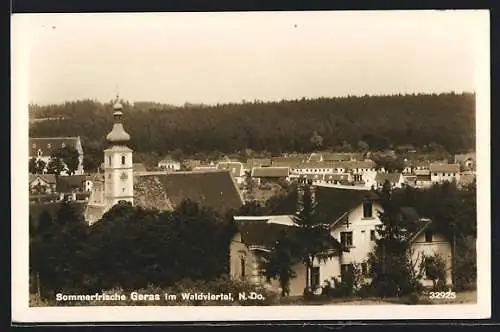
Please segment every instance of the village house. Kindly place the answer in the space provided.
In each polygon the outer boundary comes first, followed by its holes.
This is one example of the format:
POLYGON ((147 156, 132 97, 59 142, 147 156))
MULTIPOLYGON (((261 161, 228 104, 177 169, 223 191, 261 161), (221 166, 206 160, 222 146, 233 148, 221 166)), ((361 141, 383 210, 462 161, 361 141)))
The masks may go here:
POLYGON ((181 169, 181 163, 171 158, 165 158, 158 163, 158 168, 163 169, 167 171, 173 171, 171 172, 178 171, 181 169))
POLYGON ((57 182, 56 180, 56 176, 52 174, 29 174, 29 188, 30 194, 51 194, 56 192, 56 186, 57 182))
POLYGON ((286 181, 288 182, 290 179, 290 169, 287 167, 276 167, 270 166, 272 167, 256 167, 252 169, 251 173, 251 177, 256 180, 259 185, 267 182, 286 181))
MULTIPOLYGON (((382 224, 378 212, 382 210, 377 194, 370 190, 366 190, 330 187, 324 186, 329 190, 333 190, 347 199, 324 203, 331 207, 328 223, 332 237, 342 244, 338 249, 338 254, 325 262, 314 262, 308 283, 313 289, 318 289, 325 280, 334 285, 333 279, 342 280, 343 276, 355 267, 359 269, 364 278, 364 282, 369 282, 369 268, 368 261, 369 255, 373 250, 378 236, 377 227, 382 224)), ((295 227, 293 216, 235 216, 234 218, 239 224, 239 231, 232 240, 230 250, 230 274, 233 279, 244 279, 274 289, 279 289, 278 282, 264 278, 260 252, 271 250, 281 231, 295 227)), ((410 246, 408 253, 418 272, 425 272, 420 270, 421 262, 427 257, 437 254, 445 260, 446 282, 449 286, 452 282, 451 275, 452 253, 451 241, 444 235, 435 230, 431 220, 419 217, 418 213, 411 207, 402 207, 399 213, 401 220, 405 220, 409 225, 413 225, 409 238, 410 246)), ((290 295, 302 295, 306 280, 306 270, 304 264, 298 263, 291 267, 298 276, 290 281, 290 295)), ((419 281, 426 287, 432 286, 433 282, 423 274, 423 278, 419 281)))
POLYGON ((219 170, 224 170, 228 171, 235 180, 237 184, 241 184, 244 183, 245 179, 245 172, 244 165, 240 162, 219 162, 216 167, 219 170))
POLYGON ((458 183, 460 176, 460 166, 457 164, 450 164, 434 163, 429 166, 430 174, 432 183, 436 183, 451 182, 455 181, 458 183))
POLYGON ((454 161, 455 163, 460 165, 462 171, 471 171, 475 170, 476 160, 476 155, 475 151, 470 153, 460 154, 456 154, 454 157, 454 161))
POLYGON ((52 156, 62 148, 67 147, 75 149, 79 153, 78 160, 79 162, 75 174, 78 175, 84 174, 83 164, 83 160, 84 154, 80 138, 79 136, 75 137, 63 137, 41 138, 29 138, 29 159, 42 160, 47 166, 50 161, 52 156))

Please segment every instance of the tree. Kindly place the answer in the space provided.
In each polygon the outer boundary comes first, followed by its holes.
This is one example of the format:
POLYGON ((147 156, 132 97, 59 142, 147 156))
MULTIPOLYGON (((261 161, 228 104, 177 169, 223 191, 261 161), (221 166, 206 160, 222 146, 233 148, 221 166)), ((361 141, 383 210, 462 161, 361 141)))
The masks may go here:
POLYGON ((47 166, 47 173, 50 174, 60 175, 66 168, 64 164, 61 159, 56 157, 52 157, 49 162, 47 166))
POLYGON ((236 211, 235 215, 252 216, 261 216, 266 214, 266 210, 265 209, 258 201, 252 200, 248 201, 236 211))
POLYGON ((314 148, 318 148, 322 147, 323 143, 323 137, 319 135, 317 131, 314 131, 310 139, 310 141, 312 144, 314 148))
POLYGON ((377 170, 378 169, 383 169, 388 172, 401 172, 405 169, 405 164, 404 160, 399 157, 397 157, 389 155, 374 155, 370 158, 375 162, 377 170))
POLYGON ((300 259, 306 267, 306 279, 305 292, 310 292, 311 281, 310 278, 310 272, 315 261, 324 262, 339 254, 343 249, 339 242, 331 236, 329 228, 322 219, 320 215, 315 212, 315 203, 312 196, 310 186, 304 186, 302 196, 299 205, 300 205, 298 214, 294 216, 294 221, 298 228, 296 234, 295 244, 298 248, 300 259))
POLYGON ((93 173, 97 172, 101 164, 100 159, 98 159, 93 155, 89 154, 85 154, 83 158, 83 166, 84 170, 88 173, 93 173))
POLYGON ((65 146, 56 151, 51 157, 51 159, 56 158, 56 159, 61 161, 64 165, 66 165, 68 172, 70 175, 74 174, 77 169, 78 169, 79 163, 79 154, 77 150, 71 147, 67 146, 65 146))
POLYGON ((278 280, 280 284, 282 296, 289 296, 289 288, 290 280, 296 277, 296 274, 291 267, 297 262, 296 257, 292 252, 294 246, 284 230, 277 239, 274 247, 269 252, 265 252, 263 255, 264 263, 263 261, 264 277, 270 278, 278 280))
POLYGON ((357 146, 358 150, 362 151, 364 152, 369 150, 369 145, 364 141, 360 140, 359 142, 358 140, 357 146))
POLYGON ((381 210, 378 212, 381 223, 377 228, 378 237, 374 251, 369 255, 369 263, 371 267, 372 275, 372 286, 380 296, 384 297, 405 295, 410 293, 416 289, 418 285, 413 284, 410 275, 408 259, 408 251, 410 247, 409 241, 410 237, 409 225, 405 223, 401 216, 399 207, 392 198, 392 194, 389 182, 387 180, 379 194, 380 198, 381 210))
POLYGON ((256 183, 254 179, 252 178, 251 173, 250 171, 246 171, 245 174, 244 190, 244 194, 245 200, 250 201, 254 200, 255 198, 255 191, 256 183))

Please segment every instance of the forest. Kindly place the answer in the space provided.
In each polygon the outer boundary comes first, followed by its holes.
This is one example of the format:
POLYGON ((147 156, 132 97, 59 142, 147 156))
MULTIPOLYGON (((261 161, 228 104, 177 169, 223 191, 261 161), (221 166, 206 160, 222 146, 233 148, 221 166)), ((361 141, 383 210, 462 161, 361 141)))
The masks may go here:
MULTIPOLYGON (((140 155, 154 154, 160 157, 170 154, 182 157, 204 157, 214 155, 239 153, 248 157, 261 153, 272 155, 296 152, 310 152, 316 150, 349 151, 369 150, 376 151, 404 145, 411 145, 420 150, 443 149, 452 154, 475 149, 475 93, 444 93, 439 94, 418 94, 375 96, 350 96, 346 97, 288 100, 276 102, 263 102, 259 101, 211 105, 198 105, 186 104, 182 107, 144 102, 134 104, 124 101, 124 127, 131 136, 130 146, 140 155)), ((30 105, 30 137, 81 136, 86 154, 101 156, 106 135, 112 128, 112 104, 88 100, 81 100, 54 105, 30 105)))

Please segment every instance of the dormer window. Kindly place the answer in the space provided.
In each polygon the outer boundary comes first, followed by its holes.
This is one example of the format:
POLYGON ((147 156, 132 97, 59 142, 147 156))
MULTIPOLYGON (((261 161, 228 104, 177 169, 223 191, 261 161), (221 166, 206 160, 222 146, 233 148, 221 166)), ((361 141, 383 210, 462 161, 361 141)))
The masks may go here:
POLYGON ((51 149, 49 148, 51 148, 51 144, 49 142, 47 145, 47 148, 51 149))
POLYGON ((61 146, 63 148, 66 146, 65 143, 62 143, 61 146))
POLYGON ((36 143, 33 143, 32 146, 32 148, 36 148, 36 143))
POLYGON ((40 148, 37 152, 37 154, 39 157, 42 156, 42 152, 40 148))

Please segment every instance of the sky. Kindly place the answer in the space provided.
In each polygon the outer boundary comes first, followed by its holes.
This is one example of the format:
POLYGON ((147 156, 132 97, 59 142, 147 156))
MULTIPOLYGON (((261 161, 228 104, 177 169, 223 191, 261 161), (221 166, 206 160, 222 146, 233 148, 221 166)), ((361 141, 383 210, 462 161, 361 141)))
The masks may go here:
POLYGON ((475 91, 478 84, 475 73, 482 49, 479 41, 489 29, 487 11, 438 11, 312 12, 171 13, 39 14, 13 14, 13 30, 17 39, 17 59, 13 58, 13 65, 25 66, 27 91, 31 103, 46 104, 81 99, 91 99, 107 102, 117 94, 127 101, 151 101, 179 105, 186 102, 210 104, 259 100, 263 101, 352 95, 475 91))

